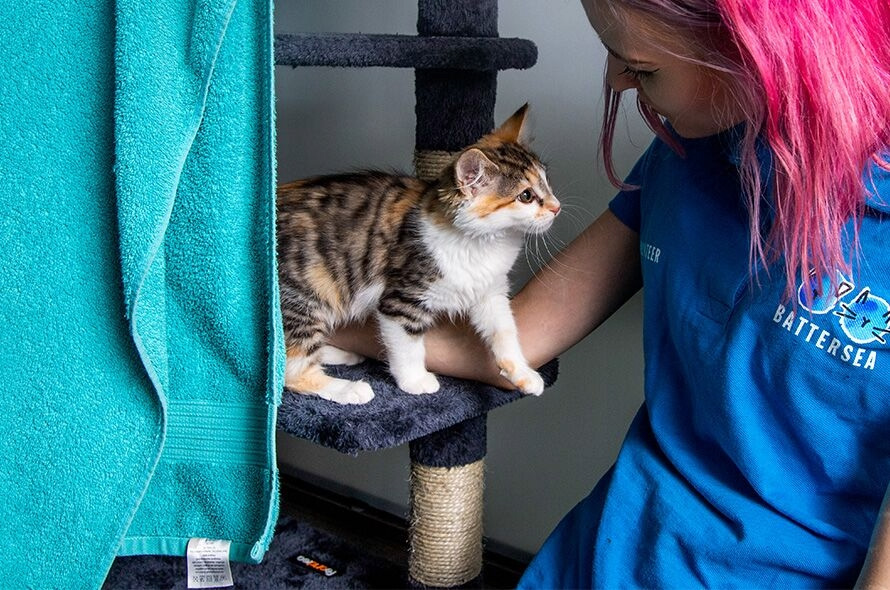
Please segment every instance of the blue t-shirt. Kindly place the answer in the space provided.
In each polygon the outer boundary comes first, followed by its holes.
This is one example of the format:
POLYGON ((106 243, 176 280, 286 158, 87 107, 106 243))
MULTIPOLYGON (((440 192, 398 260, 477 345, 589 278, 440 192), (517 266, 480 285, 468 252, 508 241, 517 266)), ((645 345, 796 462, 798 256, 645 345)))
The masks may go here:
POLYGON ((849 276, 839 276, 838 289, 800 285, 796 306, 783 297, 787 282, 781 269, 760 270, 751 278, 748 216, 738 180, 737 129, 706 138, 681 141, 685 158, 656 138, 627 180, 641 188, 618 194, 610 209, 639 235, 644 287, 645 402, 633 423, 615 463, 589 496, 566 517, 543 546, 520 583, 520 588, 782 588, 851 587, 859 573, 890 477, 890 211, 890 173, 874 165, 869 171, 869 207, 859 229, 860 254, 849 276), (803 289, 821 292, 815 299, 803 296, 803 289))

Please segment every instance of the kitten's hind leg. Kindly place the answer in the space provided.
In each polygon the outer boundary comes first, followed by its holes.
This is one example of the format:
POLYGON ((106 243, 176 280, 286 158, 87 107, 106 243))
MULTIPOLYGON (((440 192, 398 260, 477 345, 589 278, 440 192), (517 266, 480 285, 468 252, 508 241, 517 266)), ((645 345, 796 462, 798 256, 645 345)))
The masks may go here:
POLYGON ((325 399, 342 404, 364 404, 371 400, 374 396, 373 390, 365 381, 353 381, 332 377, 325 374, 322 368, 314 359, 313 355, 306 355, 296 348, 289 348, 287 354, 287 362, 285 376, 285 384, 287 388, 301 394, 313 394, 325 399))
POLYGON ((350 366, 359 364, 367 359, 364 356, 329 345, 324 345, 319 352, 319 359, 322 365, 341 365, 350 366))

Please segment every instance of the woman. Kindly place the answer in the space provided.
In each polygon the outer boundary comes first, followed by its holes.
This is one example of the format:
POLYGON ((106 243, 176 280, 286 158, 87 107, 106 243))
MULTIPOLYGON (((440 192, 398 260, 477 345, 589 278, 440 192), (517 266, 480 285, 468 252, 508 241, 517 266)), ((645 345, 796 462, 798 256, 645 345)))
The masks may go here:
MULTIPOLYGON (((645 402, 632 425, 614 466, 551 535, 519 584, 527 588, 706 587, 775 588, 851 587, 890 587, 890 548, 880 506, 890 480, 890 277, 890 41, 890 5, 884 0, 583 0, 591 24, 608 50, 606 114, 602 142, 607 172, 621 190, 608 209, 563 252, 552 267, 577 269, 572 274, 547 269, 513 298, 524 353, 536 367, 578 342, 644 285, 645 402), (634 89, 640 111, 658 136, 624 182, 616 180, 609 156, 620 94, 634 89)), ((427 338, 428 366, 436 371, 498 383, 497 368, 467 329, 445 327, 427 338)))

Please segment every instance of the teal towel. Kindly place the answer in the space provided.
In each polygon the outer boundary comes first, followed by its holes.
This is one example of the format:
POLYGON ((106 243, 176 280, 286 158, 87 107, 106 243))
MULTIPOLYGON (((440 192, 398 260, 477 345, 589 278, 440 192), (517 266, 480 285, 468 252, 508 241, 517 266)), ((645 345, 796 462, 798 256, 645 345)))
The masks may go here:
POLYGON ((192 536, 232 540, 231 558, 257 563, 269 545, 278 511, 274 435, 284 361, 274 255, 274 145, 271 0, 87 0, 59 3, 0 0, 0 143, 0 386, 3 402, 0 418, 0 587, 94 588, 100 586, 116 554, 183 554, 192 536))

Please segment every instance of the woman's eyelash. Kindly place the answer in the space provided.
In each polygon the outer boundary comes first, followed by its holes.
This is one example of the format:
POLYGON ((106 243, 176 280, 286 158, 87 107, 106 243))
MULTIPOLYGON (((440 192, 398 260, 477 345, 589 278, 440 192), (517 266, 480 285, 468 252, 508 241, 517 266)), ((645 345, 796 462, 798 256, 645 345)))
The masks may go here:
POLYGON ((632 69, 628 66, 625 66, 625 69, 621 73, 621 75, 628 75, 637 80, 645 78, 653 74, 658 71, 657 69, 649 71, 643 70, 638 70, 632 69))

